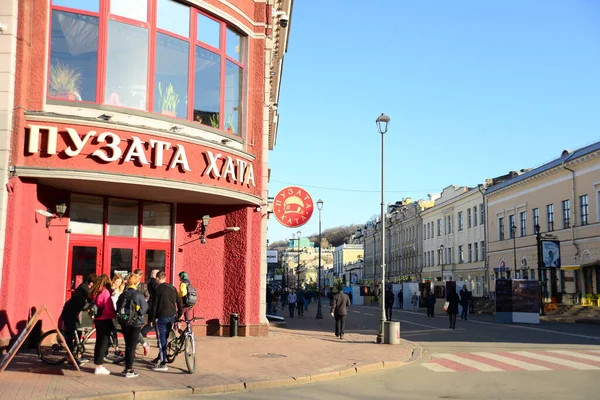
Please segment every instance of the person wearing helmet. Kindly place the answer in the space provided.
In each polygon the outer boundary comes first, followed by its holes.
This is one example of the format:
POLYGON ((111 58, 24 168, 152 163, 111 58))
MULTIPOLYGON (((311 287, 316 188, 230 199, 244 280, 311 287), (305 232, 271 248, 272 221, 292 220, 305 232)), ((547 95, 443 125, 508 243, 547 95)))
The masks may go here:
POLYGON ((178 275, 180 279, 179 291, 179 296, 182 300, 184 312, 184 316, 185 320, 191 320, 192 317, 191 312, 192 305, 187 304, 185 300, 188 294, 188 290, 190 283, 189 277, 186 271, 181 271, 178 275))

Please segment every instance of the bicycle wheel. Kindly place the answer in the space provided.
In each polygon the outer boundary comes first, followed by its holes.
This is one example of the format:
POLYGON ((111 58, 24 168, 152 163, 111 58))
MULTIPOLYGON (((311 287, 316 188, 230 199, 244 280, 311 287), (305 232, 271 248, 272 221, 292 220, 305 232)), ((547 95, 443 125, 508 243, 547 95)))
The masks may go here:
POLYGON ((184 341, 185 353, 185 359, 186 365, 190 374, 193 374, 196 370, 196 358, 195 345, 194 341, 192 337, 186 334, 184 341))
POLYGON ((38 354, 45 363, 54 365, 64 363, 68 358, 68 353, 66 343, 61 340, 56 330, 51 330, 42 335, 38 343, 38 354))
POLYGON ((116 331, 113 331, 110 336, 109 341, 109 346, 107 351, 104 357, 104 360, 109 363, 113 363, 115 364, 120 362, 125 359, 125 353, 123 349, 120 349, 118 336, 116 331))

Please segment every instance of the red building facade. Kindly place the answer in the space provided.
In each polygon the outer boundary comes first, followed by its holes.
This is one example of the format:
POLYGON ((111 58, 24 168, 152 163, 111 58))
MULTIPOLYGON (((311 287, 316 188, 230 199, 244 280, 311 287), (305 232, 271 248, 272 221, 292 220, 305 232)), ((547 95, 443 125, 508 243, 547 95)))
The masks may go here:
POLYGON ((15 336, 36 308, 44 303, 56 318, 70 293, 89 273, 126 274, 140 267, 148 278, 153 268, 166 271, 169 282, 178 283, 177 273, 187 271, 200 296, 194 313, 207 321, 196 327, 198 334, 227 334, 230 313, 238 313, 242 335, 263 335, 267 333, 265 314, 266 233, 268 168, 268 152, 273 146, 277 129, 277 106, 283 54, 286 50, 292 1, 228 0, 43 0, 18 2, 18 23, 16 35, 16 67, 9 176, 0 298, 0 342, 15 336))

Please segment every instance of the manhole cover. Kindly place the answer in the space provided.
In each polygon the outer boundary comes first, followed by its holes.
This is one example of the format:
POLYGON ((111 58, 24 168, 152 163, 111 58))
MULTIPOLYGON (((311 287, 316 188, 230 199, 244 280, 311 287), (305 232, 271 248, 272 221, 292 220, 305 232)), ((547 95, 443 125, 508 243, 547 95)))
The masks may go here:
POLYGON ((272 353, 256 353, 250 355, 255 357, 262 358, 279 358, 288 357, 282 354, 272 353))

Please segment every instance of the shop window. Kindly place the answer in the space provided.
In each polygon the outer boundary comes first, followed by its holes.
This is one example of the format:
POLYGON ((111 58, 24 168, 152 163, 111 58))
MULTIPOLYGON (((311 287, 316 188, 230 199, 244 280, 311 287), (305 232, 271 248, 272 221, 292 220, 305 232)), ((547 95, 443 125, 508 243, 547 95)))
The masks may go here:
POLYGON ((106 7, 99 7, 100 1, 54 0, 52 12, 52 34, 49 65, 52 78, 63 76, 62 84, 56 79, 49 85, 48 98, 52 100, 89 102, 152 112, 195 122, 234 134, 242 132, 245 66, 247 49, 247 38, 225 24, 179 1, 169 0, 115 0, 106 2, 106 7), (107 33, 100 39, 98 26, 104 26, 107 33), (149 70, 155 75, 149 77, 149 70))
POLYGON ((114 199, 110 198, 108 204, 108 236, 131 237, 138 237, 138 201, 121 199, 114 199))
POLYGON ((55 6, 59 6, 77 9, 93 12, 99 12, 99 4, 100 0, 52 0, 52 4, 55 6))
POLYGON ((161 33, 157 33, 156 48, 155 84, 154 103, 154 111, 166 115, 174 117, 187 118, 187 105, 189 53, 189 43, 185 41, 161 33))
POLYGON ((50 58, 48 77, 48 97, 62 100, 96 102, 96 96, 98 53, 98 39, 99 21, 98 17, 54 10, 52 14, 52 18, 50 58))
POLYGON ((146 109, 147 91, 148 33, 147 29, 111 20, 108 25, 108 39, 107 60, 105 104, 137 109, 146 109))
POLYGON ((148 11, 147 6, 147 0, 110 0, 110 12, 111 14, 131 19, 140 21, 147 22, 148 11))
POLYGON ((71 194, 71 202, 69 210, 69 214, 70 218, 69 223, 69 228, 73 234, 102 235, 103 233, 104 207, 103 197, 75 194, 71 194))
POLYGON ((202 42, 217 49, 220 48, 220 24, 216 21, 198 12, 197 21, 197 40, 202 42))
POLYGON ((171 208, 170 204, 145 202, 143 206, 143 216, 142 239, 152 239, 171 240, 171 208))

